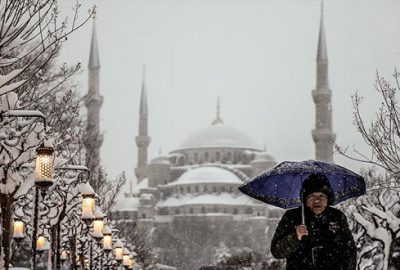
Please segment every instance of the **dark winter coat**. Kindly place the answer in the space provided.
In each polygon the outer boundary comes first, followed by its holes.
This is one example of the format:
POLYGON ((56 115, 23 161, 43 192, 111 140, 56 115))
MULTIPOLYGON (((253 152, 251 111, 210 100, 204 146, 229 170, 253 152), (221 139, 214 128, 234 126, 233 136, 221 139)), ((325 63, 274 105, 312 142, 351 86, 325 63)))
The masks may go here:
POLYGON ((309 235, 303 237, 301 241, 297 239, 296 230, 296 226, 301 224, 301 207, 295 209, 287 210, 279 223, 271 243, 271 252, 274 257, 278 259, 286 258, 287 270, 352 270, 356 269, 356 258, 357 256, 355 243, 348 225, 346 217, 341 211, 331 207, 327 207, 321 215, 317 216, 308 208, 305 209, 305 216, 306 224, 309 235))

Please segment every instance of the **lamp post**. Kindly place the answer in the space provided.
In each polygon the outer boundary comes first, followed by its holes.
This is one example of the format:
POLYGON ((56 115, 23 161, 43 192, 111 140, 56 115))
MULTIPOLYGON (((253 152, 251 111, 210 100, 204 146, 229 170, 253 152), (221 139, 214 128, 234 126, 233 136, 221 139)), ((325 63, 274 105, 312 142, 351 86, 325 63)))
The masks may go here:
MULTIPOLYGON (((0 194, 0 203, 2 215, 1 214, 2 224, 2 237, 1 241, 2 243, 2 247, 4 251, 4 255, 2 255, 4 262, 5 269, 9 269, 10 259, 10 253, 11 231, 11 222, 12 218, 13 208, 14 199, 8 194, 0 194)), ((37 118, 42 120, 44 124, 44 132, 46 132, 46 120, 42 112, 35 110, 9 110, 7 111, 0 111, 0 122, 4 123, 3 122, 3 118, 16 118, 20 117, 25 118, 37 118)), ((2 165, 10 168, 11 163, 7 163, 2 165)), ((36 246, 36 242, 34 240, 32 246, 36 246)), ((6 182, 2 184, 7 184, 6 182)))
MULTIPOLYGON (((67 193, 70 192, 71 187, 75 186, 80 183, 81 178, 80 176, 85 173, 87 174, 87 179, 90 179, 90 172, 86 166, 78 165, 67 165, 55 168, 57 171, 72 172, 77 172, 73 181, 67 181, 65 178, 64 181, 60 181, 56 189, 53 191, 58 194, 62 201, 62 205, 55 228, 56 228, 56 239, 52 239, 52 242, 55 241, 57 242, 51 246, 56 248, 52 250, 53 258, 55 254, 55 263, 56 269, 60 269, 62 261, 61 260, 61 256, 62 254, 60 250, 61 244, 61 224, 66 215, 68 214, 67 209, 67 205, 76 197, 72 198, 68 203, 67 198, 67 193)), ((52 261, 54 264, 54 257, 52 261)))
POLYGON ((37 150, 35 170, 36 177, 35 182, 36 189, 35 190, 34 215, 32 238, 32 252, 33 266, 33 270, 36 270, 36 261, 37 241, 38 219, 39 190, 40 188, 43 198, 47 190, 53 183, 53 177, 54 153, 54 149, 50 147, 46 147, 43 143, 37 150))
POLYGON ((122 264, 125 268, 126 270, 129 267, 130 263, 130 251, 126 248, 124 248, 123 251, 123 257, 122 264))
MULTIPOLYGON (((103 232, 104 228, 104 215, 102 211, 97 206, 94 214, 95 218, 93 221, 93 237, 95 238, 98 248, 99 246, 100 252, 102 251, 101 246, 101 240, 102 240, 104 236, 103 232)), ((92 251, 93 247, 91 245, 90 264, 90 269, 93 269, 92 264, 93 266, 93 262, 92 251)), ((102 264, 102 260, 100 260, 100 265, 102 264)))
MULTIPOLYGON (((87 231, 87 235, 90 239, 89 248, 89 258, 92 258, 92 242, 90 234, 90 226, 93 221, 94 221, 95 217, 94 212, 95 214, 95 195, 96 195, 93 189, 88 182, 81 184, 80 189, 81 194, 82 198, 82 208, 81 219, 86 223, 87 231)), ((92 270, 92 262, 91 260, 89 265, 91 270, 92 270)))
POLYGON ((115 244, 115 260, 119 263, 121 263, 123 260, 123 244, 121 240, 119 239, 118 239, 115 244))

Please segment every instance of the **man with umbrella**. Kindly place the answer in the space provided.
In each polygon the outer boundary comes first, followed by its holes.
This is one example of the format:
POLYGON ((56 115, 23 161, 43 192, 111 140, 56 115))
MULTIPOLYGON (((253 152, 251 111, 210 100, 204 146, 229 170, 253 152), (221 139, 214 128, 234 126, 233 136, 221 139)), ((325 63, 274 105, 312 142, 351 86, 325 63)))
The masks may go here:
POLYGON ((300 196, 305 207, 303 206, 286 211, 278 225, 271 244, 271 252, 274 257, 278 259, 282 259, 286 258, 287 265, 286 269, 291 270, 299 269, 304 270, 351 270, 356 269, 356 247, 345 216, 340 210, 330 207, 335 202, 335 195, 330 184, 328 179, 325 175, 316 173, 309 176, 303 181, 300 196))

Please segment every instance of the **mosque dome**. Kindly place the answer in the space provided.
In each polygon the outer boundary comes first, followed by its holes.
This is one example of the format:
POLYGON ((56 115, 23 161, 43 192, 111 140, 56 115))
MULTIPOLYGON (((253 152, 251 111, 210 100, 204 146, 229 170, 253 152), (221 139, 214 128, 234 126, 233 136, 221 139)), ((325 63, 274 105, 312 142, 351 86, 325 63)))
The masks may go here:
POLYGON ((256 150, 260 150, 260 148, 254 140, 249 136, 243 132, 237 129, 227 125, 220 123, 208 127, 194 134, 188 138, 179 146, 178 150, 190 149, 207 148, 238 148, 256 150))
POLYGON ((275 158, 271 155, 264 151, 265 152, 261 152, 257 154, 255 158, 252 162, 254 163, 255 162, 276 162, 275 158))
POLYGON ((167 156, 158 156, 154 158, 150 161, 150 164, 164 164, 169 165, 170 163, 170 162, 167 156))
POLYGON ((114 208, 114 211, 136 211, 138 210, 139 202, 139 198, 134 196, 125 196, 121 198, 120 197, 118 201, 114 208))
POLYGON ((211 166, 202 166, 196 168, 190 169, 184 173, 175 181, 168 184, 170 186, 175 185, 201 183, 213 183, 236 184, 242 184, 243 182, 237 175, 227 169, 211 166))

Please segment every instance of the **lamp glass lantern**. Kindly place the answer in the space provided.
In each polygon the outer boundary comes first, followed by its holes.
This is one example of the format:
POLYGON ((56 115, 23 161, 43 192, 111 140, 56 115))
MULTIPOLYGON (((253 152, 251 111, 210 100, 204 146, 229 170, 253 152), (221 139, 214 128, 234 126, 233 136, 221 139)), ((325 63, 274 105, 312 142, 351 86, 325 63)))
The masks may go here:
POLYGON ((106 251, 111 251, 112 249, 112 235, 109 235, 105 234, 103 240, 103 249, 106 251))
POLYGON ((123 255, 123 259, 122 262, 123 266, 128 267, 130 264, 130 255, 129 253, 127 254, 124 253, 123 255))
POLYGON ((66 250, 62 250, 61 254, 60 255, 60 260, 63 264, 68 258, 68 254, 66 250))
POLYGON ((46 147, 43 145, 38 147, 36 151, 36 157, 35 172, 36 176, 35 185, 40 188, 44 190, 48 189, 53 183, 54 161, 54 149, 51 147, 46 147))
POLYGON ((82 194, 82 219, 85 223, 89 224, 94 220, 95 216, 94 217, 95 201, 95 196, 91 194, 82 194))
POLYGON ((24 232, 24 224, 22 220, 18 218, 14 218, 13 227, 13 238, 18 241, 18 240, 22 240, 25 237, 24 232))
POLYGON ((129 264, 128 269, 133 269, 133 265, 134 266, 136 262, 134 258, 132 257, 134 256, 130 256, 129 260, 129 264))
POLYGON ((36 243, 37 249, 38 252, 41 253, 48 249, 47 242, 46 238, 43 236, 39 236, 36 243))
POLYGON ((100 239, 102 239, 104 235, 103 234, 104 223, 103 219, 98 219, 96 218, 93 222, 93 237, 99 240, 100 239))

